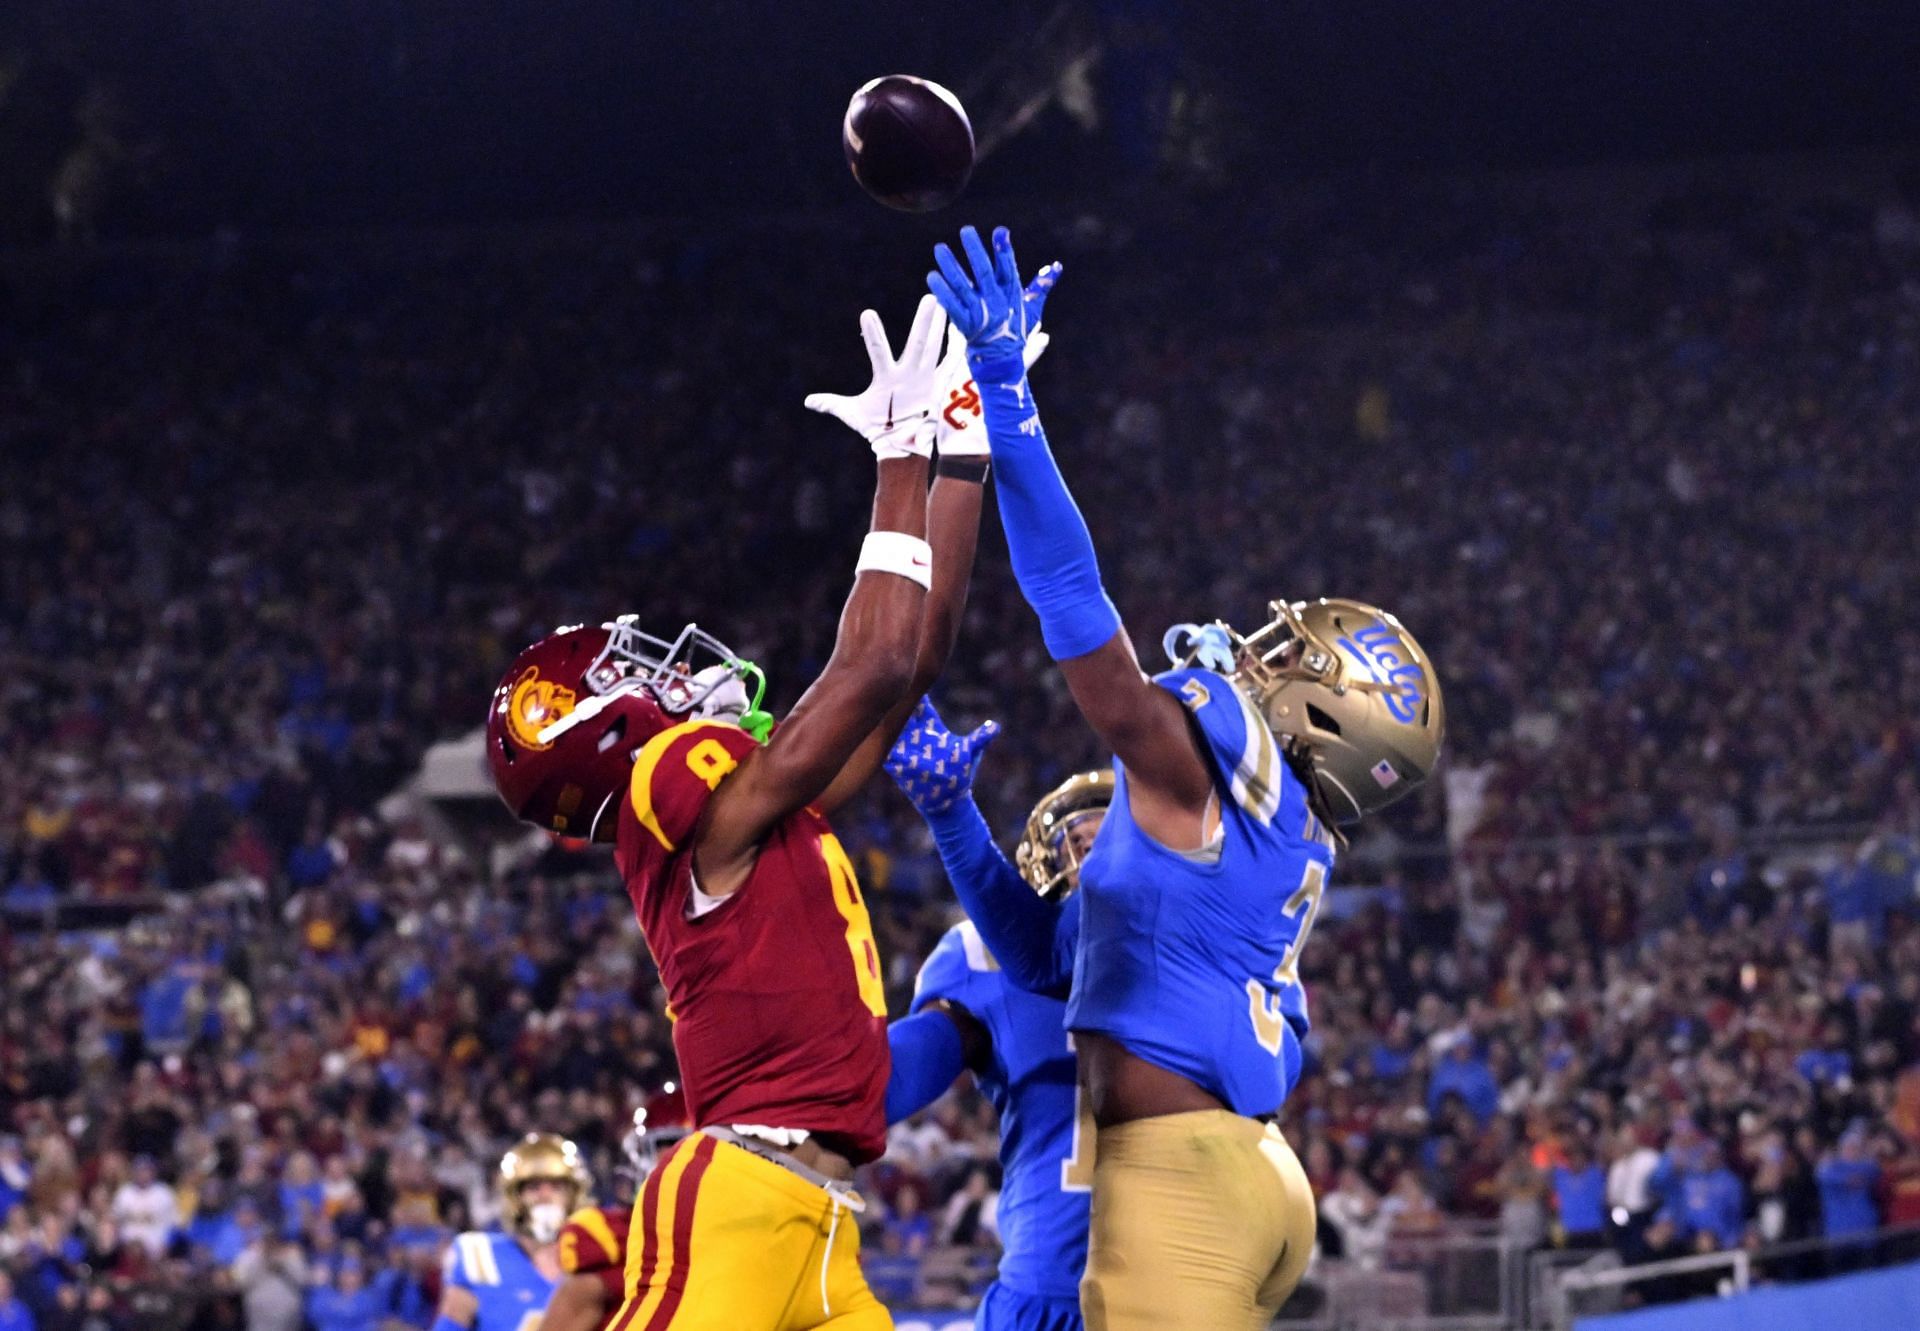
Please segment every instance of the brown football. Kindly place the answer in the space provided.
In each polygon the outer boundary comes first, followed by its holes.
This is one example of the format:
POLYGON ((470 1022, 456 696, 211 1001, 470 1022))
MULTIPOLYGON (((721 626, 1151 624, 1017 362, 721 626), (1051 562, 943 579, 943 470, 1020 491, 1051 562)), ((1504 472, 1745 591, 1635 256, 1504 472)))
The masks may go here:
POLYGON ((843 144, 850 169, 861 187, 882 204, 902 211, 925 212, 949 205, 964 189, 974 165, 974 140, 970 122, 958 99, 942 85, 912 75, 891 75, 869 81, 852 96, 843 123, 843 144))

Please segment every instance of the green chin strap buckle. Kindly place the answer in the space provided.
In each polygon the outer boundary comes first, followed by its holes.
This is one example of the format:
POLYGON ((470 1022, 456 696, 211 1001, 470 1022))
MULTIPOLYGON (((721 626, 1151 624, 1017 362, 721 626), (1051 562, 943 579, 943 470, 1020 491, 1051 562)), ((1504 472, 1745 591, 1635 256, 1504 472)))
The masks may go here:
POLYGON ((736 659, 728 663, 741 679, 752 683, 752 695, 747 707, 738 720, 740 727, 752 736, 757 743, 766 744, 775 723, 773 715, 760 707, 766 691, 766 677, 761 668, 751 661, 736 659))

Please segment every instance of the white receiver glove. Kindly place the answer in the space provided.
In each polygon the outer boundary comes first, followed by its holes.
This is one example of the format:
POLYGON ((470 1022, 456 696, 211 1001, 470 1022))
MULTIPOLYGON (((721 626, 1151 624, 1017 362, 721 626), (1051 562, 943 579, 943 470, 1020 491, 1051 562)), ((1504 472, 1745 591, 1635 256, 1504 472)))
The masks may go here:
MULTIPOLYGON (((981 423, 981 400, 967 361, 965 339, 950 323, 947 330, 947 350, 938 367, 935 398, 938 452, 941 457, 987 459, 990 452, 985 430, 981 423)), ((1028 369, 1038 360, 1050 341, 1049 335, 1036 326, 1028 335, 1023 350, 1023 363, 1028 369)))
POLYGON ((899 360, 894 359, 889 340, 878 314, 869 308, 859 318, 874 377, 868 388, 856 397, 819 393, 805 397, 805 408, 835 417, 867 439, 879 459, 913 456, 931 457, 934 440, 933 410, 935 386, 946 316, 931 294, 921 299, 899 360))

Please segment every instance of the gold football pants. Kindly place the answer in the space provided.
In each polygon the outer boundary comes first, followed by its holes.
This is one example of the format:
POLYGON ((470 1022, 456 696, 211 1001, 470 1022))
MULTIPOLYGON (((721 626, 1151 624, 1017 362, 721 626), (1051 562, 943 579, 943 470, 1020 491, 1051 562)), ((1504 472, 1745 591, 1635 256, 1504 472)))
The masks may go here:
POLYGON ((1303 1169, 1276 1127, 1220 1110, 1164 1115, 1099 1130, 1096 1142, 1089 1260, 1081 1288, 1081 1305, 1088 1331, 1263 1331, 1304 1273, 1315 1238, 1315 1204, 1303 1169))
POLYGON ((635 1209, 628 1242, 625 1303, 611 1321, 609 1331, 890 1331, 892 1319, 868 1288, 859 1265, 859 1217, 819 1187, 742 1148, 697 1131, 676 1145, 648 1177, 635 1209))

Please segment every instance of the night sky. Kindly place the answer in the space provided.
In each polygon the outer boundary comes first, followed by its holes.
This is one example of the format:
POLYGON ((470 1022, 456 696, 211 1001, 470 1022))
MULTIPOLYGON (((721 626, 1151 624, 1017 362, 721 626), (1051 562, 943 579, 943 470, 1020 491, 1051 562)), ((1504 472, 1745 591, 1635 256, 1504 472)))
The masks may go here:
MULTIPOLYGON (((831 208, 852 198, 836 134, 847 95, 868 76, 902 70, 940 78, 980 110, 1045 66, 1048 47, 1033 36, 1054 5, 986 0, 948 6, 853 0, 824 3, 653 0, 9 0, 0 10, 0 236, 30 240, 46 229, 46 184, 91 123, 111 136, 113 185, 99 211, 102 235, 200 235, 213 228, 606 217, 831 208)), ((1414 0, 1182 3, 1089 0, 1075 11, 1108 52, 1093 81, 1103 122, 1092 136, 1053 109, 977 174, 975 194, 1091 194, 1141 179, 1170 90, 1201 90, 1225 128, 1214 154, 1226 177, 1315 178, 1362 170, 1459 170, 1920 141, 1920 3, 1667 0, 1663 3, 1419 3, 1414 0)))

